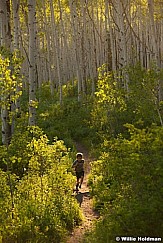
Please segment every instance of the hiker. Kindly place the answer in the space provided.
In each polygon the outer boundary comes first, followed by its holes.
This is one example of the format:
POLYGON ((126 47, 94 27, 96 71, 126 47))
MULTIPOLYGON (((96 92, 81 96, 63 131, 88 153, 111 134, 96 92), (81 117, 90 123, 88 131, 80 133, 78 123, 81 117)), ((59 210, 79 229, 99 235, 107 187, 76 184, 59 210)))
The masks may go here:
POLYGON ((78 191, 78 186, 80 189, 83 182, 84 176, 84 163, 83 154, 81 153, 77 153, 76 155, 76 159, 73 163, 72 168, 75 168, 76 176, 77 180, 76 185, 76 191, 78 191))

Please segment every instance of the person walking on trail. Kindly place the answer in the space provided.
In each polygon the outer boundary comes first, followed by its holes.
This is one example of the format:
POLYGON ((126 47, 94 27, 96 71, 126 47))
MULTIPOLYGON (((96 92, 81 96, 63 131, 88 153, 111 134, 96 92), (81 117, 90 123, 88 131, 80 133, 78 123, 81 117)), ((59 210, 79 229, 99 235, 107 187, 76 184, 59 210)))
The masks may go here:
POLYGON ((76 155, 76 159, 73 163, 72 168, 75 168, 76 176, 77 180, 76 185, 76 191, 78 191, 78 187, 81 188, 83 182, 84 176, 84 163, 83 154, 81 153, 77 153, 76 155))

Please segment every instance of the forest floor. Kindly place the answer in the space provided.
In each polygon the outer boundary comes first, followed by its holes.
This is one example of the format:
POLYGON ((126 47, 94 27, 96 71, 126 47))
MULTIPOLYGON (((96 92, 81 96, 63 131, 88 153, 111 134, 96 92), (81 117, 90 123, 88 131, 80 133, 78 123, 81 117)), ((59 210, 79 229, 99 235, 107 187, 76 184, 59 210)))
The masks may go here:
POLYGON ((78 194, 74 195, 78 202, 79 202, 84 218, 81 225, 75 228, 73 232, 71 234, 66 242, 67 243, 78 243, 82 242, 83 237, 85 232, 89 230, 90 230, 93 225, 94 220, 98 219, 99 216, 98 213, 93 210, 92 199, 90 198, 89 189, 88 185, 87 185, 89 173, 90 173, 90 162, 94 159, 90 157, 88 152, 86 148, 80 144, 78 143, 75 144, 78 152, 82 152, 83 153, 83 157, 85 161, 85 174, 83 183, 81 188, 78 194))

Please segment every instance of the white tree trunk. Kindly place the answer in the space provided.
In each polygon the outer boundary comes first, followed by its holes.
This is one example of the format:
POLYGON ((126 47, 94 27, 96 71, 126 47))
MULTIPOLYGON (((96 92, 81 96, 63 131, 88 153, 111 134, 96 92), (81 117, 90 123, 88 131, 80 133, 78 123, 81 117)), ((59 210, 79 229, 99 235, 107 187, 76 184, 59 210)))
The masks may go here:
POLYGON ((160 67, 160 62, 158 52, 158 46, 157 41, 156 28, 154 18, 154 1, 152 0, 148 0, 149 15, 150 17, 150 37, 152 41, 151 45, 152 43, 153 55, 153 59, 157 62, 155 63, 159 66, 157 67, 160 67))
POLYGON ((82 77, 80 63, 80 59, 79 55, 80 49, 79 44, 78 40, 79 42, 78 36, 80 32, 78 32, 77 19, 77 14, 75 10, 75 7, 77 7, 73 5, 76 3, 71 0, 69 0, 70 10, 71 19, 72 35, 74 36, 72 36, 74 44, 75 59, 76 63, 76 73, 78 84, 78 101, 81 101, 82 97, 82 77))
POLYGON ((61 74, 60 57, 60 48, 58 39, 58 37, 59 39, 58 34, 56 30, 56 22, 54 12, 53 2, 54 1, 50 0, 50 9, 51 13, 52 27, 52 35, 53 49, 56 55, 56 66, 58 79, 59 93, 59 99, 61 105, 62 103, 62 85, 61 74))
MULTIPOLYGON (((19 26, 19 1, 17 0, 13 0, 12 3, 13 19, 13 50, 16 51, 20 50, 20 46, 19 33, 20 33, 19 26)), ((15 112, 15 109, 17 113, 20 114, 20 100, 19 98, 14 102, 13 103, 11 107, 11 110, 15 112)), ((13 115, 12 128, 12 133, 14 133, 15 123, 15 118, 13 115)), ((21 90, 20 87, 19 83, 17 83, 16 90, 16 92, 19 92, 21 90)))
POLYGON ((111 12, 110 7, 111 9, 110 2, 108 7, 108 1, 106 0, 105 1, 106 17, 107 17, 109 29, 110 41, 111 54, 112 62, 112 70, 115 71, 116 71, 116 56, 115 43, 114 45, 115 41, 115 38, 113 32, 113 23, 111 15, 111 12))
MULTIPOLYGON (((156 26, 154 18, 154 1, 152 0, 148 0, 149 15, 150 17, 151 30, 150 35, 152 40, 153 54, 153 58, 155 61, 158 68, 159 70, 161 67, 161 63, 160 56, 162 55, 159 55, 159 38, 158 34, 156 30, 156 26)), ((158 94, 159 98, 159 103, 162 99, 163 101, 163 83, 162 85, 163 80, 160 80, 159 83, 159 90, 158 94)))
MULTIPOLYGON (((1 0, 0 3, 0 45, 6 48, 10 51, 11 47, 11 36, 10 17, 10 3, 9 1, 1 0)), ((9 114, 10 113, 11 105, 9 104, 8 103, 10 99, 10 95, 7 96, 9 97, 2 96, 1 99, 3 104, 5 104, 1 107, 1 111, 2 129, 2 143, 7 146, 9 145, 11 138, 12 134, 11 129, 9 114)))
POLYGON ((30 126, 34 126, 36 122, 36 88, 35 69, 35 65, 36 65, 35 61, 36 35, 36 30, 35 26, 36 24, 36 19, 35 21, 36 14, 35 10, 36 4, 35 0, 28 0, 28 18, 29 36, 29 124, 30 126))
POLYGON ((13 45, 14 49, 19 49, 19 0, 13 0, 12 2, 13 18, 13 25, 14 23, 13 28, 13 45))
POLYGON ((47 56, 48 64, 49 64, 47 68, 48 69, 48 73, 50 85, 51 94, 53 95, 54 93, 54 86, 52 78, 51 63, 51 59, 50 46, 51 48, 50 43, 50 35, 49 31, 50 32, 48 27, 48 23, 46 13, 46 5, 45 0, 43 2, 43 11, 44 15, 45 27, 45 33, 47 45, 47 56))

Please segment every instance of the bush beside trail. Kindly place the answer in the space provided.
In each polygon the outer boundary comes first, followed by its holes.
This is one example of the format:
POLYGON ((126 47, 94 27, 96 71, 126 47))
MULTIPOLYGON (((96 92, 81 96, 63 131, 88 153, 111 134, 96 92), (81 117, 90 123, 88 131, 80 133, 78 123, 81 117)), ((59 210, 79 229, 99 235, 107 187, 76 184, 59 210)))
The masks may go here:
POLYGON ((163 144, 163 128, 155 126, 148 129, 136 129, 133 125, 127 125, 130 134, 130 138, 126 139, 121 135, 117 138, 104 142, 100 159, 92 164, 92 174, 89 180, 95 207, 97 209, 101 212, 101 219, 97 222, 94 230, 86 237, 85 242, 97 242, 101 243, 106 242, 115 242, 115 237, 120 235, 127 236, 148 236, 163 237, 163 222, 162 224, 163 206, 162 202, 163 194, 162 186, 163 182, 163 154, 162 150, 163 144))
MULTIPOLYGON (((34 129, 36 130, 31 138, 28 137, 26 145, 26 153, 24 153, 24 158, 26 162, 26 168, 23 175, 21 173, 21 178, 13 173, 12 172, 13 165, 16 163, 17 165, 23 161, 23 155, 20 151, 19 158, 16 152, 13 159, 14 144, 12 142, 5 154, 5 150, 1 147, 4 159, 10 169, 6 171, 0 171, 0 189, 1 193, 0 202, 1 207, 0 216, 1 216, 0 235, 2 241, 6 243, 11 242, 54 242, 58 243, 63 241, 69 231, 72 230, 75 225, 79 225, 82 219, 82 215, 77 202, 72 196, 72 187, 75 182, 71 172, 71 165, 72 163, 71 154, 64 144, 62 140, 56 140, 50 145, 46 135, 41 133, 38 137, 38 129, 34 129), (20 159, 20 153, 22 156, 20 159)), ((19 145, 15 143, 16 151, 19 145)))

